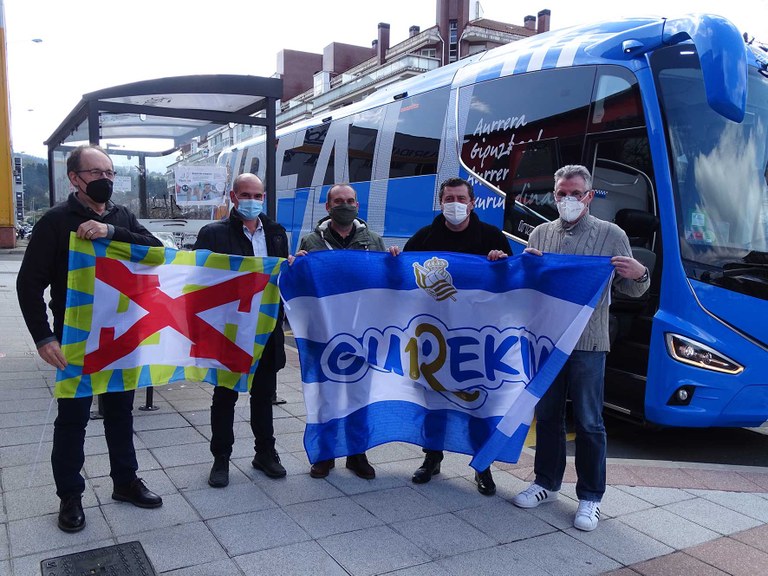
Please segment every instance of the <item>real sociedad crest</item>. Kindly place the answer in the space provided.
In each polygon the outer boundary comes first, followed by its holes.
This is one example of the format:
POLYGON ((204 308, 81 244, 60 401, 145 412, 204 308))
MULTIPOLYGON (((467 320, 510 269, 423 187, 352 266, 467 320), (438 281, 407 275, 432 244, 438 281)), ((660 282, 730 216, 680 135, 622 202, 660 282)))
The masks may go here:
POLYGON ((414 274, 417 285, 431 296, 438 301, 442 301, 450 298, 454 301, 457 299, 453 296, 458 292, 452 283, 452 278, 450 274, 447 270, 448 264, 446 260, 436 257, 432 257, 421 265, 418 263, 413 263, 414 274))

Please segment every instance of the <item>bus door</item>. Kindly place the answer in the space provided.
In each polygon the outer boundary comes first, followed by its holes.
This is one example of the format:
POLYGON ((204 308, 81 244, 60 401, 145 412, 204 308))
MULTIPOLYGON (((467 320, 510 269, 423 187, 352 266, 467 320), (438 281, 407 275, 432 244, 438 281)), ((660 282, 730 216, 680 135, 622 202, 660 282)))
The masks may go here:
POLYGON ((590 204, 590 212, 593 216, 616 224, 627 233, 634 258, 646 265, 651 276, 651 287, 643 296, 634 299, 612 290, 609 327, 611 350, 606 360, 605 405, 620 413, 639 419, 643 419, 652 323, 659 304, 660 275, 662 258, 654 171, 638 82, 633 73, 619 66, 598 66, 587 124, 582 164, 591 169, 595 196, 590 204))
POLYGON ((615 223, 627 233, 633 257, 646 266, 652 279, 650 288, 643 296, 632 298, 612 289, 609 319, 611 350, 606 360, 605 403, 615 411, 641 419, 643 413, 653 317, 659 305, 659 282, 661 266, 661 243, 658 236, 659 220, 655 213, 654 191, 651 179, 640 169, 612 159, 596 158, 593 170, 593 185, 595 196, 590 205, 590 214, 615 223))

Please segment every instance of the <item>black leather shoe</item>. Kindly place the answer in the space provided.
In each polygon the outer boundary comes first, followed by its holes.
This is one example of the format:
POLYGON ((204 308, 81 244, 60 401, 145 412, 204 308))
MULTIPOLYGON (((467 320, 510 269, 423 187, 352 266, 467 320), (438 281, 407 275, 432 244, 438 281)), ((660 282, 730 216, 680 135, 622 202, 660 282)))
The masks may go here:
POLYGON ((61 500, 58 518, 58 527, 63 531, 71 533, 81 531, 85 526, 85 518, 80 495, 66 497, 61 500))
POLYGON ((210 472, 208 483, 211 487, 219 488, 226 487, 229 483, 229 458, 224 456, 218 456, 214 458, 214 463, 210 472))
POLYGON ((358 477, 369 480, 375 478, 375 471, 368 461, 365 453, 348 456, 346 462, 346 468, 352 470, 358 477))
POLYGON ((121 486, 114 486, 112 497, 115 500, 128 502, 138 507, 145 508, 156 508, 162 506, 162 498, 148 489, 141 478, 136 478, 130 484, 121 486))
POLYGON ((481 472, 475 472, 475 480, 477 484, 477 489, 482 495, 491 496, 496 493, 496 486, 491 474, 490 468, 489 468, 481 472))
POLYGON ((335 461, 332 459, 326 460, 319 461, 312 465, 310 471, 310 476, 313 478, 324 478, 328 476, 331 469, 335 467, 335 461))
POLYGON ((262 471, 270 478, 279 478, 287 476, 285 468, 281 465, 279 455, 275 449, 260 452, 257 452, 252 462, 253 467, 262 471))
POLYGON ((421 467, 416 470, 412 477, 412 482, 419 484, 426 483, 430 481, 433 475, 436 475, 440 473, 440 464, 442 460, 442 455, 438 455, 430 453, 427 454, 421 467))

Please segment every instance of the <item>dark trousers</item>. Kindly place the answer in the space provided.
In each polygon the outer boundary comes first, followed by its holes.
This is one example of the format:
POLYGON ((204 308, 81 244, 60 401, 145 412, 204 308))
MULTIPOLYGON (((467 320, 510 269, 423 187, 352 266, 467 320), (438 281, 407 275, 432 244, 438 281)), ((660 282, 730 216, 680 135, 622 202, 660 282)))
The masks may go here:
MULTIPOLYGON (((272 408, 272 398, 276 391, 277 375, 273 368, 260 363, 256 370, 250 392, 250 423, 254 438, 254 446, 257 453, 273 449, 275 444, 272 408)), ((235 407, 239 393, 217 385, 214 389, 211 411, 211 417, 212 435, 210 445, 210 450, 214 457, 220 456, 227 457, 231 455, 234 442, 234 434, 233 430, 235 407)))
POLYGON ((444 452, 440 450, 432 450, 424 448, 422 450, 425 455, 425 457, 428 456, 432 456, 433 458, 437 458, 440 461, 442 461, 444 457, 444 452))
MULTIPOLYGON (((58 399, 58 414, 54 424, 54 433, 51 460, 57 494, 60 498, 82 494, 85 488, 85 482, 81 472, 84 462, 84 443, 87 425, 90 419, 91 397, 69 399, 58 399)), ((129 484, 135 479, 138 466, 133 441, 133 407, 134 391, 106 393, 102 395, 103 421, 110 462, 110 475, 115 485, 129 484)))

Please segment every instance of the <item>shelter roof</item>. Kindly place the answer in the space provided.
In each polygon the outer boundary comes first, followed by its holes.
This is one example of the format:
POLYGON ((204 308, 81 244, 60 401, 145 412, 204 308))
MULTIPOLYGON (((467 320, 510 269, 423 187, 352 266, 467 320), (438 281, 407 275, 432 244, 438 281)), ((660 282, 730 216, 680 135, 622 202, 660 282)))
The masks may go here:
POLYGON ((242 75, 194 75, 147 80, 108 88, 86 94, 61 124, 45 142, 49 149, 88 142, 117 141, 122 140, 128 142, 136 140, 163 142, 172 141, 173 147, 162 151, 152 150, 160 154, 166 154, 189 142, 196 136, 203 136, 216 127, 230 123, 267 126, 263 115, 256 117, 251 115, 271 108, 282 95, 282 83, 281 79, 242 75))

